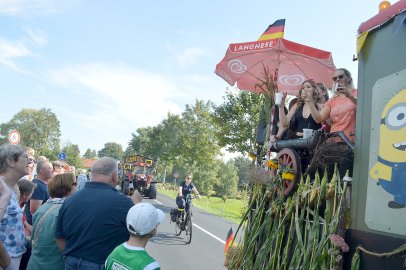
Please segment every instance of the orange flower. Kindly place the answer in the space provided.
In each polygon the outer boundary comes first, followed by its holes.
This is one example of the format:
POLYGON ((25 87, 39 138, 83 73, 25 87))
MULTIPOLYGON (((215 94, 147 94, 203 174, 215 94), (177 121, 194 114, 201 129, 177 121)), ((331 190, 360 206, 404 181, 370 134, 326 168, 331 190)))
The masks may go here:
POLYGON ((278 167, 278 165, 272 160, 270 160, 267 162, 267 166, 272 169, 277 169, 278 167))

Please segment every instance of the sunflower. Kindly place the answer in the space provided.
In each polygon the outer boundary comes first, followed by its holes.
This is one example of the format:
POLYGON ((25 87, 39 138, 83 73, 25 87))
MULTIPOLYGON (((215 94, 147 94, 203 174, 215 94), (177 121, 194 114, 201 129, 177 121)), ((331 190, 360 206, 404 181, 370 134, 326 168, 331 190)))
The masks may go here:
POLYGON ((289 172, 283 172, 282 175, 282 179, 292 181, 295 179, 295 175, 293 173, 289 172))

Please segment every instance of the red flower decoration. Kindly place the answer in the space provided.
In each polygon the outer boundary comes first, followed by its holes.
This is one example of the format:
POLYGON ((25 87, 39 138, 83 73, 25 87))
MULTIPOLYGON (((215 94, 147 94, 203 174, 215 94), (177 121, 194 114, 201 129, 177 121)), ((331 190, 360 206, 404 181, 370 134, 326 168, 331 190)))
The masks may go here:
POLYGON ((333 245, 340 248, 342 251, 343 252, 347 252, 349 251, 349 247, 348 245, 342 237, 338 235, 334 234, 333 234, 329 236, 329 237, 333 245))

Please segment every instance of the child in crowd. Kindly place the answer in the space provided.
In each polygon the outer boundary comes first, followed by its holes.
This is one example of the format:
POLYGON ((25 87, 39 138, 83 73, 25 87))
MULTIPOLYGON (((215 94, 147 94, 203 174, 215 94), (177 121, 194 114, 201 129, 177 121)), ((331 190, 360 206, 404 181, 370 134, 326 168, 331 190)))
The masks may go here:
MULTIPOLYGON (((33 193, 36 186, 37 185, 33 182, 29 180, 24 179, 20 179, 17 183, 19 190, 20 195, 19 198, 19 204, 22 209, 24 206, 28 201, 31 197, 33 193)), ((26 221, 26 217, 27 216, 23 215, 23 220, 24 228, 27 238, 29 238, 31 233, 32 226, 26 221)))
POLYGON ((129 240, 115 248, 111 254, 108 257, 105 264, 106 270, 121 269, 130 269, 134 270, 149 269, 151 270, 160 269, 160 264, 156 261, 145 251, 145 247, 150 238, 156 235, 157 231, 157 226, 165 220, 165 215, 161 210, 157 209, 150 203, 139 203, 131 207, 127 215, 126 224, 127 222, 127 228, 130 234, 129 240))

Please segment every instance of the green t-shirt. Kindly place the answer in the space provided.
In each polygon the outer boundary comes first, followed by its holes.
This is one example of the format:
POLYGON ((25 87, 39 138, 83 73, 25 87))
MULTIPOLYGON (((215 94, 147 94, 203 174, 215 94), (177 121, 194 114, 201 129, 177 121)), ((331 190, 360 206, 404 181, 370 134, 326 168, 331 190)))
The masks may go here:
POLYGON ((112 252, 108 257, 105 264, 106 270, 160 270, 160 266, 158 262, 148 255, 144 248, 131 246, 126 243, 123 243, 115 248, 112 252))

